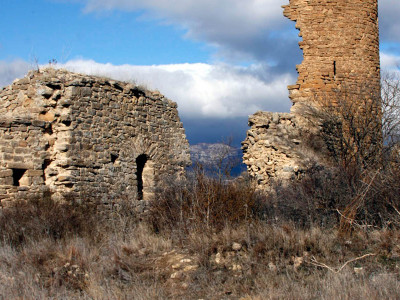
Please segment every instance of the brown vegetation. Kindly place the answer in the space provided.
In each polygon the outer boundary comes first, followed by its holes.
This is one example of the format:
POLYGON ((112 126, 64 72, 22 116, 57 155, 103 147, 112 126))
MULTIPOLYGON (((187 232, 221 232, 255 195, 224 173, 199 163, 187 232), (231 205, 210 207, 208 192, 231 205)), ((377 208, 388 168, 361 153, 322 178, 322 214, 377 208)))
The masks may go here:
MULTIPOLYGON (((350 186, 338 175, 324 173, 327 178, 320 178, 321 170, 297 185, 285 188, 277 186, 275 195, 261 196, 245 178, 231 182, 207 177, 199 171, 186 181, 171 181, 159 190, 145 217, 140 222, 133 206, 124 201, 114 210, 102 215, 75 203, 55 203, 50 198, 16 202, 14 206, 2 211, 0 218, 0 294, 4 299, 42 299, 46 298, 101 299, 288 299, 343 298, 394 299, 400 297, 399 290, 400 244, 399 214, 392 208, 391 214, 385 215, 385 221, 369 224, 367 217, 354 220, 350 236, 339 235, 339 215, 335 208, 340 206, 350 186)), ((365 195, 366 204, 374 199, 375 193, 365 195)), ((364 209, 370 213, 380 205, 373 204, 373 209, 364 209)), ((392 194, 388 199, 396 200, 392 194)))

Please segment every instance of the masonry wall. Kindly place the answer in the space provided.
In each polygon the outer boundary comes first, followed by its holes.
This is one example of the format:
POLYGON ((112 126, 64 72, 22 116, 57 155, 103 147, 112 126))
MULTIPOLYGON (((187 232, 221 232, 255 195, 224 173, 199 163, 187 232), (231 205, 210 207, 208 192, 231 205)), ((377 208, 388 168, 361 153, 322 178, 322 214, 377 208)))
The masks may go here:
POLYGON ((247 138, 243 143, 244 161, 251 176, 256 178, 261 188, 266 188, 270 180, 296 178, 299 174, 306 171, 311 162, 328 162, 329 158, 321 140, 311 141, 315 144, 310 147, 309 137, 317 138, 320 129, 318 120, 310 115, 310 107, 313 113, 326 107, 337 107, 345 102, 347 106, 357 113, 365 113, 365 103, 371 103, 372 111, 366 118, 375 118, 371 125, 380 124, 380 70, 378 14, 377 0, 289 0, 289 4, 283 6, 285 16, 294 21, 302 39, 299 45, 303 52, 303 62, 297 66, 298 76, 296 84, 288 86, 289 97, 293 103, 290 114, 259 112, 249 118, 250 129, 247 133, 247 138))
POLYGON ((323 105, 334 101, 337 96, 337 89, 345 88, 353 93, 374 92, 379 94, 380 90, 379 28, 378 23, 378 0, 290 0, 288 5, 283 6, 284 10, 284 16, 295 22, 302 40, 299 45, 303 52, 303 61, 297 68, 299 74, 296 84, 289 87, 289 96, 293 103, 292 112, 296 112, 297 108, 303 103, 318 102, 323 105))
POLYGON ((288 180, 298 178, 303 172, 306 164, 307 156, 301 152, 303 142, 300 138, 300 133, 296 125, 296 115, 288 113, 280 113, 262 112, 260 111, 249 117, 249 125, 251 128, 247 133, 247 138, 242 144, 243 153, 244 151, 243 159, 248 168, 249 175, 256 180, 257 184, 263 187, 267 186, 271 178, 278 178, 288 180))
POLYGON ((15 198, 50 190, 55 197, 62 198, 69 195, 79 195, 82 199, 93 198, 101 198, 103 202, 114 202, 123 197, 133 199, 148 199, 154 191, 156 184, 167 175, 181 176, 190 161, 189 149, 182 124, 179 119, 176 104, 157 92, 152 92, 127 83, 102 78, 71 73, 63 70, 46 69, 40 72, 32 72, 26 77, 3 89, 0 93, 0 189, 0 198, 3 205, 15 198), (142 170, 138 170, 138 161, 144 159, 141 166, 142 170))

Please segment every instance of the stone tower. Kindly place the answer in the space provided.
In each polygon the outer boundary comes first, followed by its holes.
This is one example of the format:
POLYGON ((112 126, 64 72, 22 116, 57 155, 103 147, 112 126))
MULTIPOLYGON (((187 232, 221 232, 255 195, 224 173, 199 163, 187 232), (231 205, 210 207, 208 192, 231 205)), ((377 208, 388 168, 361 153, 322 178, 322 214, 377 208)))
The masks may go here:
MULTIPOLYGON (((285 16, 296 23, 302 41, 298 43, 303 52, 303 62, 297 66, 298 79, 295 85, 288 86, 289 96, 293 103, 290 113, 257 112, 249 118, 249 127, 246 140, 242 144, 244 162, 247 166, 250 176, 256 179, 261 188, 267 188, 271 179, 292 179, 298 177, 314 162, 325 164, 330 159, 326 151, 329 147, 320 140, 319 146, 311 145, 307 139, 308 134, 318 135, 323 126, 319 127, 309 111, 320 112, 328 107, 336 114, 340 115, 340 109, 351 109, 350 114, 362 116, 372 119, 367 125, 378 129, 378 134, 368 142, 372 146, 379 142, 381 117, 380 108, 380 68, 379 45, 378 8, 377 0, 289 0, 289 4, 283 6, 285 16), (370 114, 364 114, 368 109, 370 114)), ((343 134, 346 134, 346 125, 343 124, 343 134)))
POLYGON ((378 0, 290 0, 288 5, 283 6, 285 16, 296 23, 296 28, 300 31, 299 35, 303 40, 298 44, 303 52, 303 62, 297 68, 299 75, 296 85, 289 86, 289 96, 293 103, 292 112, 296 112, 296 108, 303 102, 320 101, 325 98, 336 98, 337 89, 345 87, 355 93, 362 93, 366 88, 379 94, 380 88, 379 30, 378 25, 378 0))

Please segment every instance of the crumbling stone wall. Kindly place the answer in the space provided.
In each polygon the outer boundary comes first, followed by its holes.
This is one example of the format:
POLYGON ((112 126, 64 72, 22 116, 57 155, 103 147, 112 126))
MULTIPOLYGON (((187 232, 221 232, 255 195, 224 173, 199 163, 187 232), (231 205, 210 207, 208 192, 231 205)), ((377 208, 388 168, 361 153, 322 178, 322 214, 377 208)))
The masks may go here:
POLYGON ((247 133, 247 138, 242 144, 244 162, 247 164, 249 175, 257 180, 258 184, 263 187, 269 183, 270 178, 293 179, 300 176, 305 166, 307 156, 300 151, 302 142, 299 138, 300 133, 296 125, 296 115, 288 113, 280 113, 262 112, 260 111, 249 117, 249 125, 251 128, 247 133))
POLYGON ((321 142, 319 150, 311 146, 307 138, 318 135, 319 127, 317 118, 311 121, 310 107, 314 112, 327 106, 337 106, 341 96, 345 95, 346 101, 356 102, 356 110, 362 113, 365 99, 375 101, 373 105, 375 112, 365 117, 376 118, 376 124, 380 124, 380 69, 378 15, 377 0, 289 0, 289 4, 283 6, 285 16, 294 21, 302 39, 299 45, 303 52, 303 62, 296 67, 299 75, 295 85, 288 86, 290 99, 293 103, 290 114, 259 112, 249 118, 250 129, 247 133, 247 138, 243 143, 244 161, 251 176, 256 178, 261 188, 266 188, 270 180, 295 178, 305 171, 311 162, 330 160, 321 142))
POLYGON ((334 102, 337 97, 337 90, 344 86, 354 93, 361 93, 368 88, 368 92, 374 91, 379 93, 380 89, 379 29, 378 24, 378 0, 290 0, 288 5, 283 6, 284 10, 284 16, 295 22, 302 40, 299 45, 303 52, 303 61, 297 68, 299 74, 296 84, 288 87, 289 91, 289 96, 293 103, 292 112, 296 112, 303 102, 308 104, 312 101, 322 102, 323 106, 327 101, 334 102))
POLYGON ((82 199, 100 197, 105 202, 111 203, 123 197, 146 200, 152 195, 157 182, 167 175, 181 175, 190 161, 189 146, 181 123, 179 119, 176 104, 157 92, 152 92, 127 83, 115 81, 99 77, 82 75, 49 68, 39 72, 34 71, 0 91, 0 198, 2 205, 18 197, 50 190, 55 197, 63 198, 67 195, 80 195, 82 199), (142 160, 139 168, 138 158, 142 160))

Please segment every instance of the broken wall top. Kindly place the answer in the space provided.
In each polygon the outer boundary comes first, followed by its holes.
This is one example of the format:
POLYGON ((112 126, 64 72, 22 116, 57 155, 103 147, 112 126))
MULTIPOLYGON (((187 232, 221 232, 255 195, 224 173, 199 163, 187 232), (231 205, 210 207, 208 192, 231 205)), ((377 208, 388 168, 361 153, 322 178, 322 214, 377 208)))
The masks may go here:
POLYGON ((132 105, 144 105, 138 99, 142 96, 151 99, 159 101, 172 108, 177 108, 176 103, 166 98, 158 92, 153 92, 126 82, 117 81, 102 77, 85 75, 71 72, 61 69, 46 68, 39 71, 30 71, 23 79, 17 79, 10 85, 3 88, 0 92, 0 114, 2 117, 0 122, 27 122, 35 120, 52 121, 54 116, 46 115, 50 108, 56 108, 55 114, 62 114, 64 108, 68 108, 72 105, 74 101, 80 101, 86 99, 85 101, 90 101, 90 97, 95 93, 101 91, 111 94, 116 93, 132 98, 132 105))
POLYGON ((144 155, 151 166, 151 187, 165 176, 183 174, 185 167, 190 164, 189 145, 177 109, 177 105, 157 92, 152 92, 128 83, 116 81, 100 77, 77 74, 62 70, 46 69, 30 72, 27 76, 0 90, 0 200, 11 199, 16 193, 37 191, 42 187, 48 187, 53 193, 62 194, 83 193, 87 195, 100 195, 109 201, 125 196, 131 198, 137 196, 138 178, 138 170, 136 158, 144 155), (24 177, 16 183, 15 172, 24 172, 24 177))

